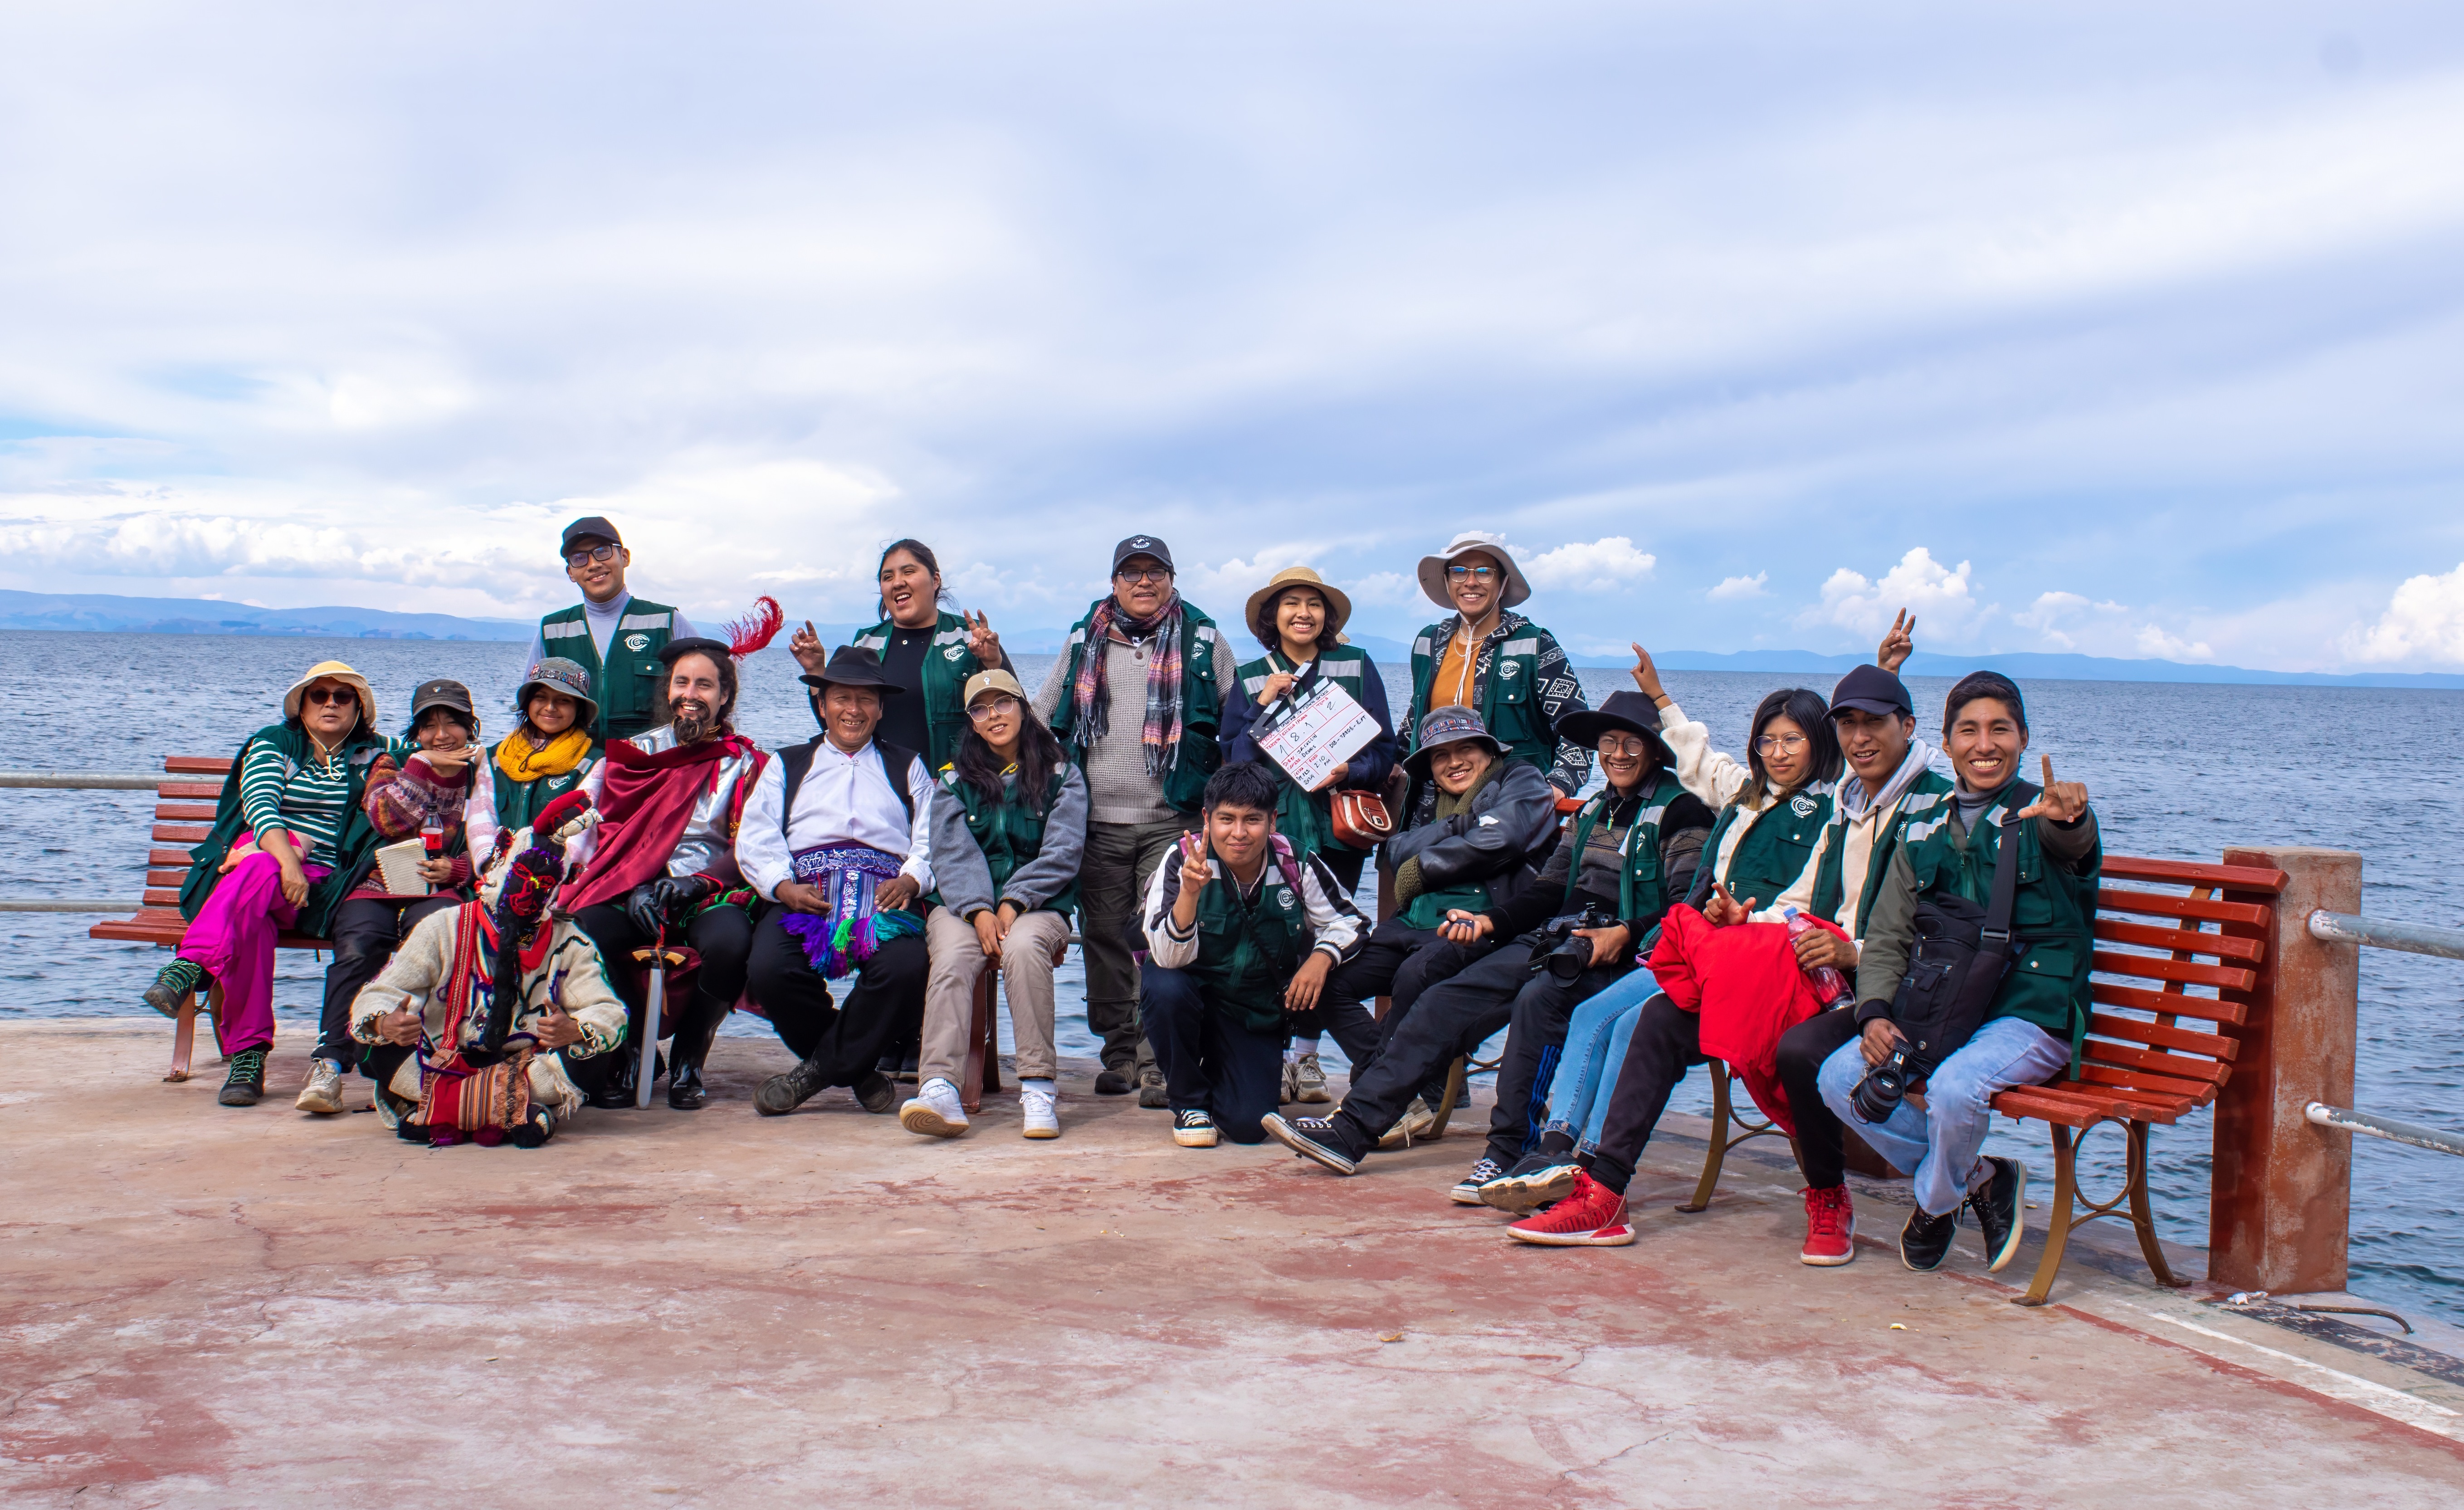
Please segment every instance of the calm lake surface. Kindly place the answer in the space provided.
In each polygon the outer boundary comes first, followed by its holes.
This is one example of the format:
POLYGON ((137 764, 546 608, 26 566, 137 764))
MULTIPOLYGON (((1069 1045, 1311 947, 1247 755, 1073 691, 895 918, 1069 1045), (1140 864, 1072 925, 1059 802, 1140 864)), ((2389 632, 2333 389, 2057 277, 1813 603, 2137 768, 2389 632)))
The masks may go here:
MULTIPOLYGON (((2212 861, 2228 843, 2291 843, 2359 850, 2365 857, 2365 911, 2377 917, 2453 926, 2464 922, 2464 885, 2448 846, 2464 825, 2464 694, 2341 688, 2218 687, 2047 681, 2026 687, 2036 749, 2052 754, 2057 774, 2089 784, 2111 852, 2212 861)), ((0 634, 0 674, 22 694, 0 710, 0 767, 153 771, 165 753, 225 753, 276 714, 278 695, 312 662, 339 657, 368 676, 388 727, 398 727, 417 683, 443 675, 470 684, 493 732, 511 726, 510 699, 527 648, 521 644, 19 633, 0 634)), ((2464 966, 2368 949, 2363 952, 2358 1104, 2367 1110, 2449 1127, 2464 1125, 2464 966)), ((2352 1225, 2353 1289, 2464 1323, 2464 1263, 2457 1259, 2459 1166, 2448 1156, 2357 1138, 2352 1225)), ((142 889, 151 792, 0 791, 0 855, 7 896, 135 897, 142 889)), ((151 1015, 138 996, 165 957, 154 948, 88 940, 89 916, 6 914, 0 1016, 151 1015)), ((2176 1241, 2206 1241, 2210 1130, 2204 1118, 2154 1133, 2154 1189, 2162 1230, 2176 1241)), ((738 726, 766 744, 797 743, 814 732, 792 660, 777 648, 749 662, 738 726)), ((1672 672, 1669 689, 1733 753, 1758 699, 1789 677, 1672 672)), ((314 1023, 322 974, 318 961, 285 953, 277 980, 278 1011, 292 1023, 314 1023)), ((1989 1146, 2025 1159, 2049 1191, 2052 1161, 2041 1125, 2001 1121, 1989 1146)), ((1063 970, 1061 1051, 1092 1056, 1083 1016, 1083 979, 1074 955, 1063 970)), ((2106 1130, 2092 1140, 2081 1164, 2091 1188, 2119 1189, 2119 1140, 2106 1130)), ((1914 678, 1921 727, 1935 726, 1947 681, 1914 678)), ((1708 1114, 1706 1079, 1697 1073, 1677 1093, 1681 1108, 1708 1114)), ((1584 671, 1594 700, 1627 680, 1618 671, 1584 671)), ((1022 680, 1038 686, 1051 657, 1020 656, 1022 680)), ((1408 700, 1402 667, 1384 667, 1396 708, 1408 700)), ((767 1035, 766 1026, 739 1015, 726 1032, 767 1035)))

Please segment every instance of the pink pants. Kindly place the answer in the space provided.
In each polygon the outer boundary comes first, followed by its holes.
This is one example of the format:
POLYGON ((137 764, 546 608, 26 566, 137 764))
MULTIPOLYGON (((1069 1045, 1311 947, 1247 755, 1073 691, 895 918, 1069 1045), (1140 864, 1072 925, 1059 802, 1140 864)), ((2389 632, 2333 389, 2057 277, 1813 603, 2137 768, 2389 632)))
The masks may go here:
MULTIPOLYGON (((218 1040, 225 1055, 271 1047, 274 1037, 273 980, 275 945, 280 931, 296 921, 297 911, 282 895, 280 867, 271 855, 258 851, 221 877, 188 929, 175 955, 201 966, 223 989, 222 1005, 214 1024, 218 1040)), ((330 867, 307 862, 301 869, 312 885, 330 874, 330 867)), ((234 845, 247 843, 251 835, 243 834, 234 845)))

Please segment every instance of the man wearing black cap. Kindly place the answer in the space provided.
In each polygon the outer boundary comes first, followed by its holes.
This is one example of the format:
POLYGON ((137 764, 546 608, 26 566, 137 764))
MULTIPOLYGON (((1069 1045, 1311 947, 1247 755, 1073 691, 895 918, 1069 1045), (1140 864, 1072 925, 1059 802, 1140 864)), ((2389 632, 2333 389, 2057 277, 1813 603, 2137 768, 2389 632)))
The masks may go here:
POLYGON ((565 526, 560 548, 568 578, 582 590, 584 602, 543 617, 528 664, 561 655, 583 666, 597 690, 597 721, 589 731, 600 742, 631 737, 656 725, 663 673, 660 653, 671 641, 696 637, 696 630, 673 608, 632 596, 625 584, 630 557, 614 525, 602 516, 585 516, 565 526))
POLYGON ((1119 541, 1112 553, 1111 593, 1089 606, 1035 697, 1035 710, 1085 772, 1089 795, 1089 823, 1080 878, 1079 926, 1086 959, 1088 1026, 1102 1039, 1099 1094, 1125 1094, 1135 1083, 1143 1106, 1166 1107, 1166 1086, 1138 1026, 1140 977, 1133 953, 1141 898, 1157 865, 1196 822, 1206 782, 1221 763, 1218 729, 1237 680, 1234 657, 1213 620, 1177 594, 1171 551, 1161 539, 1141 534, 1119 541))
POLYGON ((662 1014, 661 1033, 673 1033, 669 1097, 671 1109, 697 1111, 707 1098, 699 1072, 719 1024, 742 993, 753 934, 753 898, 735 860, 734 839, 755 779, 769 762, 766 755, 731 726, 740 686, 732 648, 716 639, 671 639, 658 654, 667 673, 658 701, 666 722, 607 747, 597 840, 583 873, 566 886, 558 903, 597 944, 630 1015, 628 1053, 595 1056, 571 1067, 593 1106, 633 1106, 637 1073, 655 1073, 655 1061, 641 1061, 642 1032, 647 1013, 647 976, 633 955, 658 939, 689 945, 699 958, 689 998, 662 1014))
POLYGON ((904 695, 872 650, 851 646, 838 649, 819 675, 804 675, 823 731, 805 744, 780 751, 756 780, 736 842, 737 858, 750 885, 770 902, 754 936, 749 990, 800 1063, 759 1087, 755 1108, 763 1115, 784 1115, 826 1086, 849 1085, 869 1112, 891 1111, 895 1092, 876 1065, 886 1050, 917 1033, 930 966, 922 899, 935 885, 930 863, 930 777, 921 755, 876 740, 886 698, 904 695), (827 980, 857 976, 842 1009, 834 1010, 827 980))

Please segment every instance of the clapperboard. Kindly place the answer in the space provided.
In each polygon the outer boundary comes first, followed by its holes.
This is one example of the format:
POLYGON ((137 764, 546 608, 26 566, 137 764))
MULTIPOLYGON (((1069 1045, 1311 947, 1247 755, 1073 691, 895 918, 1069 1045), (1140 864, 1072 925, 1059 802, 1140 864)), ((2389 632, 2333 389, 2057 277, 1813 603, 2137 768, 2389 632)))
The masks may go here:
POLYGON ((1304 790, 1313 790, 1336 766, 1345 763, 1377 738, 1378 725, 1359 703, 1331 678, 1319 677, 1309 688, 1277 703, 1260 716, 1252 730, 1253 741, 1304 790))

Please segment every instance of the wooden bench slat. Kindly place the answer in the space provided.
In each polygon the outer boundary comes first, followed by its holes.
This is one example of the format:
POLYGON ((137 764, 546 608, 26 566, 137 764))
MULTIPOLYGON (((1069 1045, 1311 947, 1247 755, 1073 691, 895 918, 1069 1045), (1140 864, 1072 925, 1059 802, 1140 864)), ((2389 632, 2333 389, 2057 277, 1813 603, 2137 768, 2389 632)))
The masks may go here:
POLYGON ((1999 1093, 1991 1100, 1990 1110, 2008 1116, 2033 1118, 2080 1128, 2108 1118, 2125 1118, 2135 1115, 2136 1108, 2116 1099, 2083 1093, 2065 1087, 2014 1087, 1999 1093))
POLYGON ((2213 1086, 2131 1069, 2090 1062, 2080 1065, 2078 1078, 2117 1094, 2131 1093, 2161 1103, 2181 1102, 2186 1108, 2203 1105, 2212 1099, 2213 1086))
POLYGON ((167 774, 226 776, 231 768, 233 760, 228 756, 196 756, 169 755, 165 757, 163 768, 167 774))
MULTIPOLYGON (((105 920, 89 927, 90 939, 176 945, 185 936, 187 922, 175 908, 144 908, 129 919, 105 920)), ((277 947, 329 951, 334 947, 328 939, 285 932, 277 937, 277 947)))
POLYGON ((195 845, 203 843, 209 836, 210 825, 187 825, 156 823, 151 831, 151 840, 156 843, 195 845))
POLYGON ((2148 1011, 2152 1013, 2180 1015, 2239 1026, 2248 1021, 2249 1004, 2223 998, 2200 997, 2097 982, 2092 985, 2092 999, 2096 1004, 2148 1011))
POLYGON ((2230 1074, 2230 1066, 2219 1060, 2198 1058, 2091 1037, 2082 1044, 2082 1056, 2089 1062, 2211 1084, 2219 1084, 2230 1074))
POLYGON ((217 806, 211 803, 159 802, 153 817, 159 822, 200 822, 210 824, 217 815, 217 806))
POLYGON ((161 868, 148 870, 145 874, 145 885, 149 887, 167 887, 175 890, 184 884, 188 874, 187 869, 161 868))
POLYGON ((2228 1061, 2237 1056, 2239 1043, 2233 1039, 2138 1018, 2123 1017, 2105 1013, 2091 1013, 2089 1032, 2102 1038, 2129 1042, 2137 1042, 2190 1052, 2228 1061))
POLYGON ((2175 861, 2131 856, 2105 855, 2101 867, 2101 876, 2140 880, 2165 881, 2189 885, 2206 885, 2246 891, 2280 893, 2289 879, 2284 872, 2272 868, 2234 866, 2214 863, 2175 861))
POLYGON ((2097 898, 2100 910, 2227 923, 2265 928, 2271 924, 2271 909, 2265 905, 2181 896, 2106 885, 2101 887, 2097 898))
POLYGON ((177 908, 180 901, 180 893, 176 887, 166 888, 149 888, 143 893, 141 900, 144 908, 177 908))
POLYGON ((2221 961, 2235 961, 2254 966, 2264 962, 2265 942, 2260 939, 2160 927, 2099 917, 2094 925, 2094 937, 2100 941, 2212 957, 2221 961))
POLYGON ((146 862, 150 867, 178 868, 184 872, 193 862, 187 849, 155 849, 148 852, 146 862))
POLYGON ((2094 970, 2109 974, 2246 991, 2255 988, 2255 971, 2243 966, 2211 966, 2167 958, 2097 950, 2092 957, 2094 970))
POLYGON ((221 782, 206 782, 165 781, 156 788, 158 798, 165 800, 198 800, 218 803, 222 788, 221 782))

